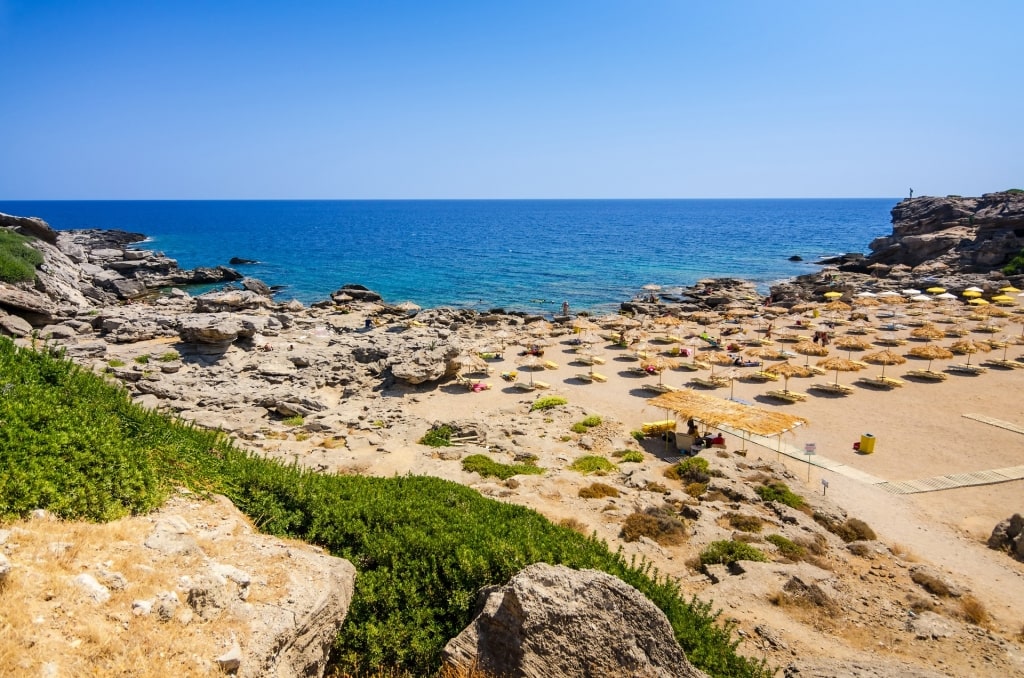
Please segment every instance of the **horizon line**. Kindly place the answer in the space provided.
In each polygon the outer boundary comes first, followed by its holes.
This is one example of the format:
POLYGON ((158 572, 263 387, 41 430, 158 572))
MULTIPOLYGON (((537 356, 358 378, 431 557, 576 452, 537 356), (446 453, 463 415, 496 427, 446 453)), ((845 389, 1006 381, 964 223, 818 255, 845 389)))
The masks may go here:
MULTIPOLYGON (((884 196, 842 196, 820 197, 782 196, 765 197, 748 196, 746 197, 606 197, 602 198, 586 197, 554 197, 534 198, 530 197, 480 198, 330 198, 314 197, 292 198, 101 198, 0 198, 0 202, 297 202, 308 201, 331 202, 458 202, 573 201, 687 201, 710 200, 899 200, 908 199, 904 197, 884 196)), ((950 196, 930 196, 922 195, 916 197, 952 197, 950 196)))

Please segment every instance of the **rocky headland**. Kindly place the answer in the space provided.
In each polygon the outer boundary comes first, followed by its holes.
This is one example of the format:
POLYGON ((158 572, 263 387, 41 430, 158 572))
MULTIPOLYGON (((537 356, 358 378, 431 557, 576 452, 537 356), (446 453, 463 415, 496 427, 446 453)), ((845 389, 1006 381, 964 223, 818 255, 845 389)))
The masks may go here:
MULTIPOLYGON (((361 285, 345 285, 319 304, 278 303, 267 286, 226 267, 181 271, 169 257, 140 248, 144 235, 101 231, 55 231, 38 219, 0 215, 0 226, 32 237, 44 260, 33 283, 0 284, 0 332, 26 343, 62 348, 72 360, 122 383, 137 402, 228 433, 249 449, 327 473, 396 472, 387 462, 413 447, 418 471, 470 484, 488 497, 545 508, 545 497, 583 515, 582 500, 558 492, 570 483, 564 441, 546 434, 588 414, 571 404, 542 420, 520 401, 508 401, 498 416, 471 408, 423 407, 437 392, 466 391, 454 378, 470 372, 463 355, 501 355, 515 338, 540 325, 554 341, 573 337, 570 319, 554 324, 528 314, 392 305, 361 285), (511 484, 464 473, 452 462, 476 452, 516 459, 528 454, 552 472, 511 484), (461 434, 462 445, 438 450, 414 444, 441 417, 461 434), (187 286, 211 283, 228 287, 193 296, 187 286)), ((808 555, 685 569, 679 578, 684 589, 727 605, 729 619, 740 623, 747 600, 777 598, 757 609, 774 622, 739 627, 747 649, 792 676, 877 676, 1004 675, 1024 670, 1024 659, 1012 638, 966 621, 955 610, 972 585, 863 533, 846 540, 834 528, 852 517, 825 496, 808 496, 808 512, 761 499, 753 487, 770 480, 796 481, 785 465, 723 450, 709 456, 713 471, 701 502, 662 475, 667 464, 653 455, 616 477, 620 495, 608 498, 601 517, 618 525, 634 512, 672 513, 688 520, 691 545, 744 537, 740 518, 768 526, 808 555), (791 620, 810 634, 839 635, 846 645, 798 639, 791 620), (887 639, 885 657, 872 651, 879 633, 887 639)), ((75 585, 87 594, 25 602, 68 610, 77 605, 122 634, 143 618, 216 639, 178 662, 192 671, 229 670, 244 675, 321 675, 330 638, 343 622, 355 575, 351 565, 310 548, 263 538, 225 501, 209 505, 182 494, 122 539, 138 548, 147 588, 134 586, 132 573, 112 572, 100 550, 75 565, 85 577, 75 585)), ((749 282, 730 279, 703 280, 677 294, 659 293, 622 302, 622 312, 632 317, 688 316, 731 307, 761 312, 767 304, 788 308, 831 291, 898 290, 927 282, 957 292, 976 284, 990 296, 1007 284, 1024 282, 998 270, 1024 247, 1024 195, 1005 193, 973 198, 915 198, 893 208, 893 235, 871 243, 872 254, 843 256, 816 273, 773 287, 767 299, 749 282)), ((682 658, 666 624, 634 590, 600 574, 534 566, 500 589, 481 592, 478 617, 446 650, 455 663, 494 668, 516 647, 516 675, 607 675, 617 661, 634 675, 701 675, 682 658), (589 636, 559 620, 572 605, 591 614, 589 636)), ((30 536, 53 522, 44 514, 0 532, 0 577, 35 576, 30 536)), ((622 422, 610 419, 570 441, 576 448, 597 454, 641 448, 622 422)), ((626 543, 617 528, 600 527, 600 536, 671 571, 681 571, 671 549, 646 537, 626 543)), ((55 656, 74 651, 73 642, 48 625, 38 630, 55 656)), ((70 540, 52 535, 41 537, 46 544, 70 540)))

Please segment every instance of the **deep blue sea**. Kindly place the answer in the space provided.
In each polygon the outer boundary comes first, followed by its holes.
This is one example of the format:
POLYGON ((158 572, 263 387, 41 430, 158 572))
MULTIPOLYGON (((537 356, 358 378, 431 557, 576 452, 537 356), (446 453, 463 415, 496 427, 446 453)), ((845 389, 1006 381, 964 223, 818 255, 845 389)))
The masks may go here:
POLYGON ((185 267, 224 265, 233 257, 259 260, 260 264, 238 267, 242 272, 283 288, 278 300, 295 298, 307 303, 325 299, 345 283, 359 283, 381 293, 388 302, 412 301, 425 307, 442 305, 550 312, 567 299, 574 310, 609 311, 640 292, 643 285, 654 283, 669 289, 709 277, 732 276, 756 281, 764 292, 771 282, 815 270, 812 262, 826 255, 865 251, 872 238, 891 233, 890 211, 899 199, 875 199, 352 201, 0 201, 0 212, 44 218, 54 229, 103 228, 141 232, 151 239, 141 247, 162 251, 185 267), (788 262, 790 255, 802 256, 804 263, 788 262))

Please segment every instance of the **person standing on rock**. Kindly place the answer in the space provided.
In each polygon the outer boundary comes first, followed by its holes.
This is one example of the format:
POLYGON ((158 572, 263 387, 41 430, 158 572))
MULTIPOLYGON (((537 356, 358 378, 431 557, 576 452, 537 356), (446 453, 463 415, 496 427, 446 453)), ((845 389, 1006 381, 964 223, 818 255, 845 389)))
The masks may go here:
POLYGON ((567 300, 562 302, 561 309, 561 316, 568 316, 570 308, 567 300))

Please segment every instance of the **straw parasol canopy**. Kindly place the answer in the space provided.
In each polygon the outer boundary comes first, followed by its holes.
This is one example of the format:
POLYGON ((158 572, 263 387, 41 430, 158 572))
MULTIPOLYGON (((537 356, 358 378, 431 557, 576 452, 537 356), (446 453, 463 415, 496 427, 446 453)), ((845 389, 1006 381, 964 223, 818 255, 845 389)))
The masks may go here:
POLYGON ((910 332, 910 337, 917 339, 923 339, 930 342, 941 338, 945 336, 945 332, 937 327, 933 324, 929 323, 915 329, 910 332))
POLYGON ((897 365, 906 363, 907 359, 889 349, 884 350, 869 354, 864 357, 864 361, 882 365, 881 377, 884 377, 885 367, 889 365, 897 365))
POLYGON ((690 390, 685 390, 661 395, 647 401, 651 406, 671 411, 683 418, 694 418, 710 426, 724 425, 756 435, 769 436, 779 435, 809 422, 804 418, 773 410, 771 411, 703 394, 690 390))
POLYGON ((809 364, 809 360, 810 356, 815 356, 820 357, 828 355, 829 351, 827 347, 819 345, 811 341, 803 340, 792 346, 793 350, 806 356, 805 366, 809 364))
POLYGON ((852 372, 864 369, 863 365, 857 362, 839 357, 830 357, 816 362, 816 365, 820 368, 827 370, 835 370, 836 374, 835 384, 838 384, 838 378, 839 372, 852 372))
POLYGON ((791 314, 798 314, 806 312, 820 307, 820 304, 813 302, 803 302, 798 304, 793 305, 789 310, 791 314))
POLYGON ((455 360, 459 372, 465 374, 484 373, 488 372, 489 368, 487 362, 481 358, 477 353, 466 353, 458 356, 455 360))
POLYGON ((948 349, 956 354, 967 354, 967 365, 970 365, 970 356, 975 353, 980 352, 988 352, 992 350, 990 345, 984 342, 977 342, 969 339, 965 339, 953 343, 948 349))
POLYGON ((683 324, 684 320, 672 315, 663 315, 655 318, 653 321, 654 324, 666 327, 677 326, 683 324))
POLYGON ((824 305, 821 309, 831 312, 844 312, 852 310, 852 306, 851 305, 837 299, 824 305))
POLYGON ((865 350, 871 347, 871 343, 864 337, 852 335, 844 335, 837 338, 834 343, 836 347, 848 351, 848 357, 852 357, 852 351, 856 350, 860 351, 865 350))
POLYGON ((793 365, 786 361, 767 367, 764 371, 770 374, 775 374, 784 378, 784 390, 788 390, 788 379, 793 376, 802 377, 806 377, 811 376, 812 372, 809 368, 797 365, 793 365))
POLYGON ((916 346, 909 351, 908 355, 918 358, 928 359, 928 371, 930 371, 933 359, 948 359, 953 357, 953 353, 949 350, 941 346, 934 344, 928 344, 921 346, 916 346))
POLYGON ((703 357, 703 361, 711 363, 711 375, 714 375, 714 365, 725 366, 734 364, 734 357, 724 352, 717 352, 703 357))
POLYGON ((853 302, 855 306, 864 307, 869 306, 873 307, 881 304, 881 302, 876 296, 866 297, 862 297, 858 296, 853 302))
POLYGON ((579 332, 602 329, 599 325, 586 317, 580 316, 573 320, 572 327, 573 329, 579 332))

